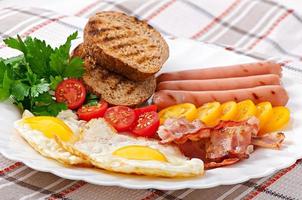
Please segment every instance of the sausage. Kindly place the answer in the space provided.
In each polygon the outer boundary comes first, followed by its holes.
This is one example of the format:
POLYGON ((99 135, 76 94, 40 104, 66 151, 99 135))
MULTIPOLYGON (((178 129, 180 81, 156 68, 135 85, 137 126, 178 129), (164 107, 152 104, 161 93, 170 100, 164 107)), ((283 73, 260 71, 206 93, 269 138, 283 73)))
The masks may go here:
POLYGON ((196 91, 200 91, 223 90, 227 90, 236 89, 249 88, 258 86, 269 85, 280 85, 280 78, 278 75, 274 74, 265 74, 263 75, 252 76, 244 77, 228 78, 222 79, 218 79, 196 80, 188 80, 168 81, 160 82, 157 87, 157 90, 175 90, 196 91))
POLYGON ((173 72, 164 73, 158 76, 157 81, 158 83, 163 81, 182 80, 197 80, 210 79, 225 78, 238 77, 251 76, 265 74, 275 74, 281 76, 281 72, 282 70, 281 65, 276 63, 267 61, 268 62, 262 62, 243 64, 229 66, 209 68, 188 70, 173 72))
POLYGON ((157 105, 159 110, 176 104, 185 103, 192 103, 197 106, 201 106, 205 103, 216 101, 223 103, 227 101, 235 101, 237 102, 248 99, 252 100, 255 104, 262 102, 267 101, 271 102, 273 106, 284 106, 288 101, 288 96, 286 90, 282 86, 278 85, 271 85, 267 86, 262 86, 251 88, 231 90, 217 91, 184 91, 166 90, 162 90, 155 93, 153 97, 153 103, 157 105))

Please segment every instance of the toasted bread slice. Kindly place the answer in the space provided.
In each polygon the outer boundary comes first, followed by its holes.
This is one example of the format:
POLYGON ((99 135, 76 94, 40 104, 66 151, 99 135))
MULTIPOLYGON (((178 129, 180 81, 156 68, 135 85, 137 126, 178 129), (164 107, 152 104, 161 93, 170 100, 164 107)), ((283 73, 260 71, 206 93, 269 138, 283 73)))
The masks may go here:
POLYGON ((86 51, 84 47, 83 43, 81 43, 75 47, 71 53, 71 57, 79 57, 83 59, 84 59, 86 55, 86 51))
POLYGON ((85 57, 85 65, 86 71, 83 77, 84 82, 93 93, 102 97, 106 101, 111 104, 116 105, 135 106, 140 104, 147 100, 154 92, 156 87, 156 81, 154 76, 149 77, 144 81, 138 82, 129 80, 124 77, 117 74, 99 66, 97 66, 91 57, 85 57))
POLYGON ((112 11, 101 12, 91 17, 85 27, 84 34, 84 41, 86 49, 91 56, 96 59, 97 63, 111 71, 115 72, 124 76, 131 80, 137 81, 141 81, 153 75, 160 70, 162 66, 169 56, 169 49, 167 44, 160 34, 152 27, 145 22, 141 21, 134 17, 121 13, 112 11))
POLYGON ((72 52, 72 57, 81 57, 84 61, 85 72, 83 78, 85 85, 95 94, 101 97, 109 103, 115 105, 119 105, 134 106, 138 105, 142 103, 146 100, 154 93, 156 86, 156 81, 154 76, 149 77, 144 81, 132 81, 124 77, 113 72, 111 72, 96 63, 94 59, 86 54, 86 50, 83 44, 79 44, 72 52))
POLYGON ((96 95, 100 96, 109 103, 114 105, 118 105, 135 106, 142 103, 150 97, 154 93, 156 86, 156 81, 154 76, 150 77, 145 81, 140 81, 138 82, 129 80, 126 78, 113 72, 111 72, 97 64, 93 58, 87 55, 83 43, 75 48, 72 53, 72 57, 78 56, 84 59, 85 73, 83 77, 84 82, 88 89, 92 91, 96 95))

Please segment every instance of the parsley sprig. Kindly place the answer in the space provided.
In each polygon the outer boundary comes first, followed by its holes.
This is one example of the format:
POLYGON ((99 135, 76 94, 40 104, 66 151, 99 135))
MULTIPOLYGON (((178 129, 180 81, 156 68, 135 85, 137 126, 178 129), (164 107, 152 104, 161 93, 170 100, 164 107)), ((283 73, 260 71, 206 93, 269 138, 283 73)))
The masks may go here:
POLYGON ((50 115, 55 116, 62 110, 68 109, 67 108, 66 104, 56 102, 52 94, 57 86, 64 78, 69 77, 77 78, 81 77, 84 71, 82 59, 78 57, 70 58, 69 53, 72 40, 77 39, 77 31, 68 37, 65 43, 57 48, 53 48, 44 41, 36 38, 27 37, 24 41, 20 37, 14 38, 11 37, 4 40, 5 44, 10 47, 21 51, 23 54, 17 57, 6 59, 0 58, 0 101, 4 101, 11 98, 13 101, 21 110, 28 109, 36 115, 50 115))

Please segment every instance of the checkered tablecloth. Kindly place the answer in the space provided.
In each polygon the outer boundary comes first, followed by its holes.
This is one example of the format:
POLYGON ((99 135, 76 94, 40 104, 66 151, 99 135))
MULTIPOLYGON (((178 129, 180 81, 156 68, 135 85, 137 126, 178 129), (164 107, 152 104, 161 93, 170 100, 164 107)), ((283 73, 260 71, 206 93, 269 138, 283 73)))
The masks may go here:
MULTIPOLYGON (((148 21, 153 26, 163 34, 172 37, 184 37, 216 44, 223 47, 227 50, 253 57, 261 60, 271 58, 279 58, 292 64, 288 67, 297 78, 302 78, 302 67, 301 63, 302 57, 302 0, 281 0, 277 1, 267 0, 122 0, 53 0, 49 1, 35 0, 0 0, 0 57, 12 57, 16 52, 4 46, 1 39, 18 34, 24 37, 29 35, 45 39, 53 45, 57 45, 65 40, 67 35, 78 30, 81 35, 88 17, 98 11, 105 10, 118 10, 148 21)), ((82 181, 72 181, 63 179, 54 175, 33 170, 18 162, 11 161, 0 155, 0 199, 45 199, 90 200, 97 199, 106 200, 113 199, 146 200, 164 199, 168 200, 181 199, 195 200, 234 199, 266 199, 270 200, 277 199, 302 199, 302 161, 300 160, 292 166, 278 172, 271 176, 247 181, 241 184, 228 186, 221 186, 209 189, 202 189, 198 190, 188 189, 173 191, 166 191, 150 189, 146 190, 133 190, 117 187, 96 186, 82 181)))

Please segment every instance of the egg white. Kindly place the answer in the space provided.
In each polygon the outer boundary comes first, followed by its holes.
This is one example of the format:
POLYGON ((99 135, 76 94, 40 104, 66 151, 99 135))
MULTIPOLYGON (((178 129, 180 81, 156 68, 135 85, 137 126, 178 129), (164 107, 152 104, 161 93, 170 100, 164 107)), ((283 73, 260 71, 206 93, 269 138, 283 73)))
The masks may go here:
POLYGON ((116 132, 105 120, 100 118, 92 120, 83 126, 83 129, 77 141, 67 142, 62 141, 57 138, 59 143, 68 151, 74 154, 89 160, 94 166, 104 169, 117 172, 141 174, 148 175, 170 177, 179 177, 196 176, 204 173, 202 160, 194 158, 190 160, 181 153, 177 147, 170 145, 164 145, 160 144, 154 139, 139 137, 133 137, 128 135, 118 134, 116 132), (132 145, 146 146, 157 150, 163 154, 166 158, 167 162, 152 160, 140 160, 128 159, 118 156, 112 155, 116 150, 126 146, 134 146, 132 145))
MULTIPOLYGON (((15 122, 14 126, 17 131, 34 149, 42 155, 49 158, 56 160, 63 164, 67 165, 90 166, 90 162, 82 158, 72 154, 63 148, 56 142, 54 138, 49 138, 45 136, 42 132, 35 130, 31 129, 29 125, 23 122, 23 119, 34 116, 28 111, 25 111, 23 114, 22 119, 15 122)), ((65 117, 65 121, 63 120, 74 132, 79 132, 79 125, 80 121, 78 121, 72 116, 66 117, 67 113, 63 113, 61 118, 65 117)))

